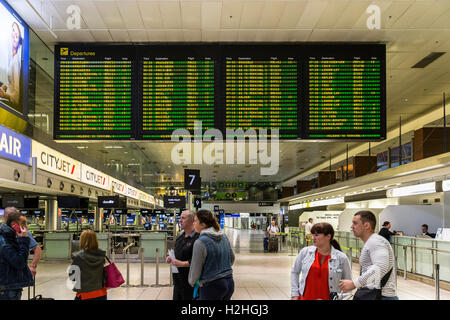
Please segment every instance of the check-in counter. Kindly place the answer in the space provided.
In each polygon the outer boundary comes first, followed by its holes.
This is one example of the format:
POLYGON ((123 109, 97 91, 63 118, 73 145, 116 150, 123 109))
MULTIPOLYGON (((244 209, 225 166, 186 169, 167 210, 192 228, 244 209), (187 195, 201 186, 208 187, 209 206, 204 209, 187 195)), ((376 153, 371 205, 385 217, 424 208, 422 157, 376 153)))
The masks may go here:
POLYGON ((70 232, 53 232, 49 233, 44 233, 44 255, 45 259, 52 260, 64 260, 71 259, 72 246, 73 234, 70 232))
POLYGON ((142 231, 140 239, 141 243, 141 247, 144 248, 144 259, 156 259, 156 248, 160 249, 159 250, 159 258, 164 260, 166 256, 167 246, 167 232, 157 231, 142 231))

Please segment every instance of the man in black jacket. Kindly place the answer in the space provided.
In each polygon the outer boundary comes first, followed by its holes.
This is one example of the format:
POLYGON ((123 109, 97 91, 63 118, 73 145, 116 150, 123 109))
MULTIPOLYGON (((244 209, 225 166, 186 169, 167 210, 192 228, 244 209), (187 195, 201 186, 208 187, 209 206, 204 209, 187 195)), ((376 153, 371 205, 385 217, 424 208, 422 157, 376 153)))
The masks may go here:
POLYGON ((391 242, 391 236, 393 235, 397 235, 397 233, 395 231, 393 232, 390 231, 391 225, 389 221, 385 221, 382 226, 383 228, 380 229, 379 234, 379 235, 384 237, 384 238, 390 242, 391 242))
POLYGON ((33 286, 33 278, 27 263, 29 251, 29 239, 27 230, 25 226, 20 226, 20 222, 21 214, 16 211, 8 215, 6 223, 0 226, 0 300, 20 300, 22 295, 22 287, 33 286))
POLYGON ((183 231, 176 240, 174 251, 175 259, 167 257, 165 262, 170 263, 178 269, 178 273, 173 273, 174 288, 173 295, 173 300, 193 300, 193 293, 194 289, 189 285, 188 278, 193 251, 193 245, 200 235, 195 230, 193 225, 194 219, 194 213, 188 209, 182 212, 180 219, 180 225, 183 231))

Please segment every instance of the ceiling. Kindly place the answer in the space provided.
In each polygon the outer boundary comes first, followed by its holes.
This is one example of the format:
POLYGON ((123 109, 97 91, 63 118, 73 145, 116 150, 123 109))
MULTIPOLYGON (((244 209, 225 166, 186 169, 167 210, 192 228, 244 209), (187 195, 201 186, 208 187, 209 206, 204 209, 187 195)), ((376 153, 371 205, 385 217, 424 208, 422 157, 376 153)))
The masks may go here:
MULTIPOLYGON (((152 1, 101 1, 65 1, 7 0, 51 49, 57 42, 176 42, 265 41, 348 42, 358 41, 387 43, 387 130, 397 129, 400 117, 403 123, 413 120, 442 105, 442 92, 450 93, 450 53, 445 54, 424 69, 410 68, 433 51, 448 52, 450 48, 450 0, 310 0, 272 1, 230 0, 180 1, 176 0, 152 1), (81 30, 68 30, 66 26, 67 15, 66 10, 72 3, 81 7, 81 30), (369 16, 366 10, 370 4, 377 4, 381 10, 381 30, 369 30, 365 24, 369 16), (32 4, 56 35, 56 39, 28 2, 32 4)), ((162 177, 169 177, 173 181, 183 181, 183 167, 172 163, 169 159, 174 144, 149 142, 114 142, 123 149, 105 149, 113 143, 96 142, 76 145, 89 147, 80 150, 109 166, 126 174, 135 175, 137 180, 148 186, 161 182, 162 177)), ((260 176, 260 165, 237 165, 201 166, 203 181, 220 180, 270 181, 280 182, 323 163, 330 154, 334 155, 345 153, 347 142, 302 142, 283 142, 280 146, 280 171, 274 176, 260 176)), ((348 144, 350 149, 361 143, 352 142, 348 144)), ((190 164, 191 169, 200 166, 190 164)))

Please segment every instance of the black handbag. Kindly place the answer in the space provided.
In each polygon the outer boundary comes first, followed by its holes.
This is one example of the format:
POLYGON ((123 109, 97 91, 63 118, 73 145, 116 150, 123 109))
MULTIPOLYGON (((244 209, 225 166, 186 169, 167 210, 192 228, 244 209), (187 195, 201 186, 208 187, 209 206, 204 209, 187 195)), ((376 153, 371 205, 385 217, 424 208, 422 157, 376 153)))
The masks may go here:
POLYGON ((376 289, 376 288, 372 289, 365 287, 357 289, 357 290, 354 295, 353 300, 381 300, 381 296, 382 289, 386 284, 392 271, 392 268, 382 279, 380 285, 381 283, 380 289, 376 289))

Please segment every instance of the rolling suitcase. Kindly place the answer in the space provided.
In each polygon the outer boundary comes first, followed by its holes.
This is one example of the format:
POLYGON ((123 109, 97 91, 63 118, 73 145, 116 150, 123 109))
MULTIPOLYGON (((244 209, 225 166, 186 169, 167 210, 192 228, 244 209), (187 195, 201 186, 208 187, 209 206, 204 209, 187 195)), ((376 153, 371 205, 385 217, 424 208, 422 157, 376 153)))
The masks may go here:
POLYGON ((276 237, 271 237, 269 238, 268 247, 268 251, 271 252, 278 252, 278 238, 276 237))
POLYGON ((33 282, 34 280, 33 287, 33 296, 31 299, 30 294, 30 287, 28 287, 28 300, 55 300, 52 298, 45 298, 41 295, 37 295, 36 297, 35 291, 36 293, 35 286, 35 277, 33 277, 33 282))

